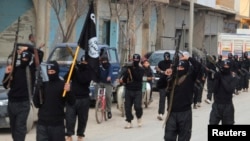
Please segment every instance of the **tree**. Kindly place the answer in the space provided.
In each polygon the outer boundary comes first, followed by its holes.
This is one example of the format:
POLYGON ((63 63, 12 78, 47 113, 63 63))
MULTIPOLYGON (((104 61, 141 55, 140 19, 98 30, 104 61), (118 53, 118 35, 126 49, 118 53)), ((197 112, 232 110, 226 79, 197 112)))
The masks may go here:
MULTIPOLYGON (((118 21, 119 25, 119 29, 120 33, 119 38, 119 53, 121 56, 120 61, 121 59, 121 63, 127 61, 131 58, 131 54, 135 53, 136 41, 136 31, 140 28, 142 23, 143 23, 145 16, 145 10, 146 12, 148 6, 151 4, 151 0, 109 0, 111 16, 111 19, 115 19, 118 21), (126 18, 126 21, 122 20, 126 18)), ((147 28, 149 28, 148 25, 147 28)))
POLYGON ((66 42, 69 41, 72 35, 72 33, 75 27, 75 25, 78 19, 83 15, 84 11, 84 10, 88 9, 87 6, 87 0, 47 0, 51 6, 54 11, 56 15, 57 20, 63 37, 62 42, 66 42), (66 16, 66 25, 62 24, 65 22, 63 22, 66 16), (65 10, 65 12, 62 11, 65 10))

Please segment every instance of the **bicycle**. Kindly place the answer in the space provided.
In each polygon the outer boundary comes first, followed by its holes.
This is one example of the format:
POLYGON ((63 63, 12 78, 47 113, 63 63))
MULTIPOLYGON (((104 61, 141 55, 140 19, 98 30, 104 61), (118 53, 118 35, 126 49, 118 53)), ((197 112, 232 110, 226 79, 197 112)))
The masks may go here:
POLYGON ((107 114, 106 107, 106 87, 105 89, 104 85, 101 85, 98 89, 97 97, 96 101, 95 110, 95 114, 97 123, 100 124, 103 120, 107 121, 107 116, 106 112, 107 114))

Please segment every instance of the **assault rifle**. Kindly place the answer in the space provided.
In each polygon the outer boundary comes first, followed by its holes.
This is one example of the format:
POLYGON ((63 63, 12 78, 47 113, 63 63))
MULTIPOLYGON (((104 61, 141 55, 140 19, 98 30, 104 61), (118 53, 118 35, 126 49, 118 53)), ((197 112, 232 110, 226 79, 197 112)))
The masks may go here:
POLYGON ((7 77, 6 76, 6 80, 5 78, 2 83, 4 83, 8 82, 6 88, 6 89, 10 88, 10 86, 11 80, 14 78, 12 78, 14 74, 14 70, 16 65, 17 57, 17 48, 18 48, 17 46, 19 30, 20 22, 20 20, 21 22, 20 17, 18 17, 17 29, 16 31, 14 45, 12 52, 8 57, 7 61, 7 65, 9 65, 8 61, 11 57, 11 67, 12 67, 11 71, 7 77))
POLYGON ((210 62, 211 63, 215 66, 216 70, 217 71, 213 71, 211 68, 209 71, 215 74, 217 72, 221 72, 223 68, 222 67, 222 66, 217 63, 216 60, 215 61, 211 55, 207 55, 206 57, 209 63, 210 62))
POLYGON ((120 71, 118 75, 118 79, 119 78, 123 77, 124 73, 127 72, 128 72, 129 76, 127 80, 127 82, 129 82, 133 81, 133 78, 131 72, 131 67, 133 67, 133 63, 131 62, 125 62, 120 71))
POLYGON ((249 74, 249 71, 247 69, 243 68, 239 69, 244 72, 241 73, 246 74, 250 75, 249 74))
POLYGON ((180 53, 179 48, 180 50, 180 44, 183 30, 185 25, 184 20, 182 23, 182 28, 181 32, 178 36, 178 38, 174 56, 173 61, 173 63, 171 67, 172 68, 172 72, 171 79, 170 77, 168 81, 167 92, 169 88, 170 90, 170 95, 169 95, 170 97, 168 106, 168 110, 167 114, 164 124, 165 126, 171 113, 173 102, 174 91, 177 83, 178 81, 178 74, 177 67, 179 64, 179 57, 180 53))
POLYGON ((43 104, 43 80, 41 76, 41 72, 40 72, 41 70, 39 57, 38 50, 37 48, 34 48, 34 57, 35 65, 36 69, 35 80, 33 91, 33 96, 37 90, 38 91, 39 97, 39 103, 42 104, 43 104))
MULTIPOLYGON (((42 104, 43 104, 43 80, 41 74, 41 69, 39 57, 38 50, 36 47, 36 44, 34 44, 34 58, 33 62, 34 61, 33 63, 35 64, 36 71, 35 76, 35 81, 33 89, 33 97, 35 93, 38 92, 39 96, 39 103, 42 104)), ((33 34, 32 25, 31 27, 31 34, 33 34)))

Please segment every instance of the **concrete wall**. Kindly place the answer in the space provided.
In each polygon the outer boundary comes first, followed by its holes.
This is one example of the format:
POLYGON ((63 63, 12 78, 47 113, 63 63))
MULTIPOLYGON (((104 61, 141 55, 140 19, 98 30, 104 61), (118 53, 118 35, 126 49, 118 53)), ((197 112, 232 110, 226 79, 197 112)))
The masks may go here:
POLYGON ((205 12, 201 11, 197 11, 199 12, 195 12, 194 17, 194 26, 193 30, 194 28, 193 35, 194 33, 193 38, 193 47, 197 48, 201 50, 203 50, 204 44, 203 42, 204 38, 204 34, 205 18, 205 12))
POLYGON ((235 0, 216 0, 216 4, 219 5, 232 9, 234 9, 234 4, 235 0))
POLYGON ((206 11, 198 11, 195 13, 194 26, 194 39, 193 43, 194 47, 195 47, 204 52, 211 55, 216 55, 217 57, 217 37, 218 33, 224 32, 224 21, 225 15, 219 14, 215 12, 214 13, 206 11))
POLYGON ((240 7, 239 14, 240 16, 249 17, 250 15, 250 1, 248 0, 240 0, 240 7))
MULTIPOLYGON (((33 28, 33 33, 36 34, 37 40, 37 45, 40 45, 41 43, 45 43, 45 47, 42 49, 45 53, 44 60, 48 57, 48 55, 56 44, 62 42, 63 38, 54 10, 50 6, 45 0, 33 1, 38 5, 35 11, 32 0, 24 0, 20 1, 14 0, 0 0, 0 14, 1 12, 0 19, 1 22, 0 27, 0 60, 5 60, 11 52, 13 48, 16 30, 17 28, 17 20, 20 15, 21 18, 18 42, 28 42, 28 36, 31 32, 31 25, 33 28)), ((86 9, 83 14, 79 19, 76 24, 72 37, 69 42, 77 42, 84 24, 86 15, 88 10, 88 5, 86 4, 81 7, 84 9, 86 9)), ((66 17, 65 10, 63 6, 60 15, 64 29, 67 22, 67 20, 72 17, 66 17)))
MULTIPOLYGON (((187 42, 188 42, 188 37, 189 19, 189 11, 183 8, 179 7, 168 7, 162 12, 165 14, 162 20, 163 28, 158 30, 163 30, 163 32, 161 36, 174 37, 176 36, 176 31, 177 29, 180 30, 182 29, 182 24, 184 20, 184 24, 181 42, 180 47, 180 49, 184 50, 184 43, 187 42)), ((175 49, 175 40, 174 40, 170 38, 161 38, 161 45, 156 49, 175 49)))
POLYGON ((156 43, 157 29, 157 14, 156 9, 155 7, 151 7, 151 13, 150 22, 149 27, 150 25, 149 30, 150 30, 149 33, 150 31, 149 46, 150 46, 148 50, 149 51, 155 51, 156 47, 156 43))
POLYGON ((30 0, 24 0, 20 1, 14 0, 1 0, 0 3, 0 14, 1 12, 0 19, 0 23, 1 21, 0 28, 0 60, 6 60, 8 56, 11 52, 13 48, 15 37, 15 36, 17 29, 17 24, 18 18, 19 16, 21 20, 20 22, 19 31, 18 42, 27 42, 28 40, 28 36, 31 32, 31 25, 33 28, 33 32, 35 32, 35 16, 32 1, 30 0))

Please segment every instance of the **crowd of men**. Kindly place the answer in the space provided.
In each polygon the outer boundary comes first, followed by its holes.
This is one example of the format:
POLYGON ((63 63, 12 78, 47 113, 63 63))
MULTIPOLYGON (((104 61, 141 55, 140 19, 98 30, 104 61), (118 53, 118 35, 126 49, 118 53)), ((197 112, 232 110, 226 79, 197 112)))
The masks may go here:
MULTIPOLYGON (((240 56, 231 54, 233 53, 228 53, 228 54, 227 58, 223 58, 229 60, 231 64, 231 73, 236 76, 237 80, 237 85, 235 88, 234 94, 237 95, 241 92, 248 92, 249 84, 249 71, 250 63, 247 52, 242 53, 242 56, 240 56)), ((214 61, 216 61, 215 65, 214 66, 214 62, 208 62, 206 67, 207 73, 207 97, 205 101, 206 103, 210 104, 214 92, 214 88, 215 82, 214 83, 215 78, 216 66, 221 67, 219 66, 223 65, 223 60, 222 55, 219 55, 217 61, 216 60, 216 56, 213 56, 214 61)))
MULTIPOLYGON (((222 59, 220 54, 217 61, 216 56, 207 56, 205 60, 198 60, 186 54, 178 56, 179 60, 171 60, 169 52, 165 52, 162 61, 161 60, 156 68, 157 73, 161 75, 157 85, 159 92, 158 119, 163 120, 165 113, 165 129, 164 138, 166 141, 179 139, 179 141, 190 140, 192 128, 192 107, 196 109, 201 106, 202 98, 205 82, 207 82, 207 97, 205 102, 209 104, 213 102, 212 109, 210 115, 209 124, 234 124, 234 107, 232 99, 233 95, 238 94, 242 91, 248 92, 248 81, 250 62, 246 51, 241 57, 229 53, 227 58, 222 59), (167 108, 165 108, 165 101, 167 101, 167 108)), ((24 141, 26 134, 26 124, 31 102, 39 109, 38 113, 37 132, 36 141, 49 141, 62 140, 73 141, 72 135, 76 134, 78 141, 83 141, 87 124, 90 101, 89 94, 89 88, 91 81, 89 74, 93 72, 83 56, 78 64, 74 68, 71 83, 67 83, 59 78, 59 66, 56 60, 47 63, 47 71, 49 82, 43 82, 42 89, 32 92, 35 83, 36 73, 36 67, 34 58, 36 47, 31 48, 27 47, 19 49, 20 61, 20 65, 16 66, 7 66, 4 79, 6 79, 13 70, 12 78, 4 83, 5 88, 10 88, 8 95, 8 108, 12 137, 14 141, 24 141), (77 130, 75 133, 76 120, 78 120, 77 130), (66 90, 66 97, 61 95, 66 90)), ((132 122, 134 118, 132 107, 134 107, 138 127, 142 126, 143 115, 142 100, 143 81, 147 81, 151 85, 154 78, 153 72, 150 68, 150 62, 146 59, 142 59, 140 54, 133 54, 131 64, 123 67, 125 68, 119 75, 118 82, 125 86, 125 120, 126 122, 125 129, 129 129, 133 127, 132 122)), ((108 118, 112 118, 111 107, 111 72, 109 61, 106 56, 100 59, 100 80, 99 85, 104 85, 107 89, 107 113, 108 118)), ((38 61, 41 62, 44 53, 38 49, 38 61)), ((149 97, 152 103, 152 90, 149 97)))
MULTIPOLYGON (((190 140, 192 127, 192 105, 194 109, 201 107, 202 100, 202 96, 206 82, 207 82, 207 98, 204 102, 211 104, 213 100, 212 108, 210 113, 209 122, 212 125, 220 123, 230 125, 234 124, 234 111, 233 96, 239 94, 240 91, 247 92, 248 90, 249 69, 250 63, 247 52, 243 53, 239 59, 237 55, 233 56, 230 52, 227 58, 222 59, 220 54, 217 61, 216 56, 211 56, 207 55, 204 60, 200 59, 200 60, 191 57, 187 55, 180 55, 177 65, 174 60, 171 60, 169 52, 165 52, 163 56, 163 60, 159 62, 156 71, 160 76, 160 78, 157 82, 157 87, 159 90, 159 99, 158 114, 157 119, 162 120, 165 115, 165 131, 164 138, 166 141, 171 140, 190 140), (167 97, 167 108, 165 108, 165 103, 167 97), (163 114, 167 111, 167 115, 163 114)), ((130 111, 134 103, 138 125, 138 126, 142 126, 142 122, 141 95, 141 89, 133 87, 141 85, 141 79, 142 75, 138 69, 134 70, 138 64, 138 54, 133 57, 133 62, 137 64, 127 67, 129 71, 122 72, 126 75, 122 79, 121 83, 125 83, 126 90, 125 97, 126 117, 127 125, 124 127, 127 129, 132 128, 132 124, 133 116, 130 111), (132 90, 137 91, 137 92, 130 91, 132 90)), ((153 76, 149 76, 152 81, 153 76)))

